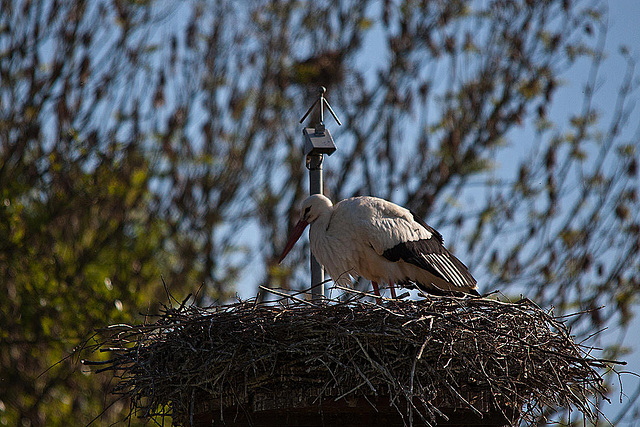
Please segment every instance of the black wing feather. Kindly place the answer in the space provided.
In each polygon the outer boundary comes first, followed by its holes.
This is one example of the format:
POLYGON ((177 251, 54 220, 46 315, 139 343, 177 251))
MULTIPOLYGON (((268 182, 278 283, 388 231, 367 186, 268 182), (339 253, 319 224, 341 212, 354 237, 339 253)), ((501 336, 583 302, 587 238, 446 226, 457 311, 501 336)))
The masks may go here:
POLYGON ((444 242, 442 235, 436 230, 430 226, 421 218, 413 211, 409 210, 413 217, 413 220, 429 231, 432 235, 433 236, 435 236, 437 241, 443 246, 444 242))
POLYGON ((413 212, 411 212, 415 221, 429 231, 433 236, 429 239, 425 239, 414 241, 403 242, 385 251, 382 255, 390 261, 395 262, 402 260, 412 264, 427 271, 433 275, 460 288, 474 288, 477 282, 469 272, 466 266, 443 246, 443 239, 440 233, 428 225, 418 216, 413 212))
POLYGON ((416 241, 404 242, 400 243, 392 248, 385 250, 382 256, 390 261, 395 262, 402 260, 413 264, 428 271, 432 274, 445 280, 448 280, 442 275, 431 265, 422 258, 421 253, 438 253, 440 249, 444 249, 438 242, 432 239, 425 239, 416 241))

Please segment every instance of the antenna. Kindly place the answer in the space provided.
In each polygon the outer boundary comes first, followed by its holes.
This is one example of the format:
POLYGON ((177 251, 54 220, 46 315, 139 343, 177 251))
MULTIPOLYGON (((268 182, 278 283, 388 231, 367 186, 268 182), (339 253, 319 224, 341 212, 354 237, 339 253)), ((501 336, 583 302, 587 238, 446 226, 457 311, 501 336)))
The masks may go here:
POLYGON ((326 88, 322 86, 319 89, 319 97, 312 105, 301 119, 299 123, 302 123, 307 117, 318 103, 320 103, 320 123, 323 123, 324 119, 324 112, 323 110, 325 104, 333 117, 339 126, 343 125, 331 107, 329 103, 324 96, 326 92, 326 88))
MULTIPOLYGON (((326 106, 338 125, 342 124, 324 96, 326 88, 320 86, 318 98, 307 111, 300 121, 301 124, 310 114, 316 105, 319 105, 320 111, 320 120, 313 128, 303 127, 304 143, 304 152, 306 159, 306 166, 309 171, 310 194, 323 194, 323 170, 322 166, 324 153, 330 156, 337 149, 329 130, 325 128, 324 121, 324 106, 326 106)), ((322 265, 318 263, 313 254, 310 254, 311 266, 311 281, 312 299, 324 299, 324 271, 322 265)))

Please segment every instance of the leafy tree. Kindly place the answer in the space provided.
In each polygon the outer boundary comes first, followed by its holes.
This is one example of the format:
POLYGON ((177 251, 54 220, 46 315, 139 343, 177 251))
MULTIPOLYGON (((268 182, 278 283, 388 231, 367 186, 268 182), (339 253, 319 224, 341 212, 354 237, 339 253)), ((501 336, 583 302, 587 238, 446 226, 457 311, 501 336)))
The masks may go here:
MULTIPOLYGON (((204 162, 203 156, 174 159, 174 147, 184 142, 184 105, 161 108, 160 87, 153 93, 143 83, 157 77, 150 34, 169 10, 156 10, 153 4, 118 2, 73 2, 27 1, 1 3, 0 25, 0 270, 3 299, 0 305, 0 423, 14 425, 68 425, 69 420, 85 424, 103 411, 111 380, 91 376, 66 356, 97 328, 112 323, 131 321, 152 310, 165 295, 160 279, 163 274, 178 294, 213 276, 210 256, 201 256, 211 243, 199 233, 203 227, 219 223, 218 206, 210 205, 200 229, 188 228, 180 211, 191 209, 192 179, 183 173, 189 163, 204 162), (168 180, 173 187, 165 191, 157 190, 168 180)), ((122 420, 127 409, 121 401, 113 407, 107 420, 122 420)), ((222 286, 212 285, 207 296, 220 298, 222 286)), ((214 153, 205 161, 215 163, 225 158, 214 153)))
MULTIPOLYGON (((275 262, 307 187, 297 121, 312 101, 317 85, 328 86, 328 97, 345 125, 332 129, 339 149, 325 164, 327 193, 335 200, 357 194, 378 195, 407 206, 444 231, 449 246, 469 265, 484 291, 498 289, 507 294, 522 293, 560 313, 606 307, 571 321, 579 338, 610 324, 628 328, 639 285, 640 220, 637 193, 638 133, 628 136, 637 76, 632 58, 621 80, 616 110, 605 116, 597 108, 598 71, 604 58, 606 3, 600 0, 376 2, 365 0, 188 3, 120 0, 80 1, 0 1, 0 236, 0 287, 9 297, 1 303, 0 368, 0 421, 38 425, 66 424, 69 419, 89 421, 103 409, 108 378, 82 375, 69 360, 42 374, 97 326, 140 318, 163 296, 160 274, 177 294, 205 285, 198 298, 202 303, 227 299, 239 281, 287 287, 307 286, 306 250, 299 249, 283 267, 275 262), (585 67, 585 91, 568 121, 551 113, 567 70, 585 67)), ((121 419, 126 408, 119 403, 110 409, 108 420, 121 419)), ((609 348, 607 357, 621 357, 622 346, 609 348)))

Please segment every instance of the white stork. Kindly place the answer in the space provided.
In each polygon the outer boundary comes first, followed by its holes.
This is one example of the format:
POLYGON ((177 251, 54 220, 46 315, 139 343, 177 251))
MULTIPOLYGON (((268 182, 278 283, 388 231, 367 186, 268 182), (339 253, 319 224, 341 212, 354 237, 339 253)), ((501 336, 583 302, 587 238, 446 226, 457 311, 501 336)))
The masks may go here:
POLYGON ((479 295, 476 289, 476 281, 469 272, 466 266, 443 246, 443 238, 439 233, 410 211, 391 202, 376 197, 355 197, 343 200, 335 205, 325 196, 316 194, 309 197, 302 203, 301 218, 291 233, 279 262, 283 260, 310 223, 310 244, 313 255, 325 268, 335 283, 344 286, 351 283, 351 277, 361 276, 371 281, 376 295, 380 296, 378 283, 388 283, 395 299, 393 284, 410 287, 414 284, 423 291, 437 295, 468 293, 474 295, 479 295))

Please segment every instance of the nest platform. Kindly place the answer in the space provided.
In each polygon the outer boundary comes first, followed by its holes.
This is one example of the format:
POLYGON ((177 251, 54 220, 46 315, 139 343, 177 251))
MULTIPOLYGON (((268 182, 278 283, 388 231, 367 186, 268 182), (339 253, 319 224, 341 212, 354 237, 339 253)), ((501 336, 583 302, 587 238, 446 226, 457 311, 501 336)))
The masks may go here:
POLYGON ((111 371, 119 379, 112 393, 130 399, 133 416, 153 418, 171 416, 174 425, 305 425, 309 426, 332 425, 510 425, 539 422, 550 409, 570 408, 593 420, 598 417, 595 400, 605 396, 599 371, 611 362, 594 358, 573 340, 564 322, 526 299, 513 303, 484 298, 431 297, 420 300, 388 300, 379 305, 357 298, 347 301, 310 302, 302 297, 287 297, 267 303, 247 302, 204 308, 186 304, 164 308, 153 322, 141 325, 114 325, 100 331, 101 341, 93 349, 111 352, 109 360, 86 362, 99 367, 98 371, 111 371))

